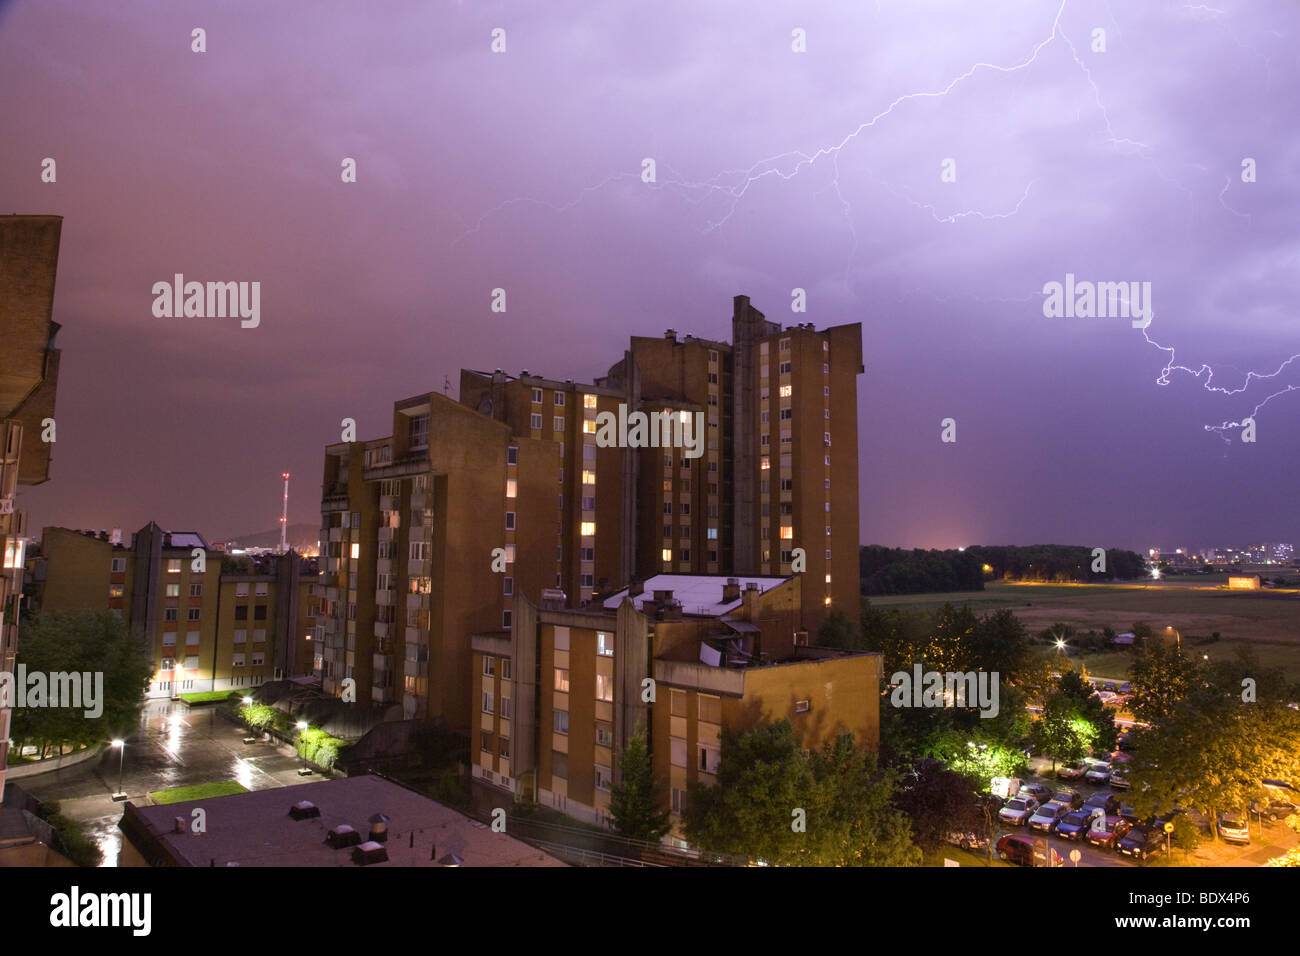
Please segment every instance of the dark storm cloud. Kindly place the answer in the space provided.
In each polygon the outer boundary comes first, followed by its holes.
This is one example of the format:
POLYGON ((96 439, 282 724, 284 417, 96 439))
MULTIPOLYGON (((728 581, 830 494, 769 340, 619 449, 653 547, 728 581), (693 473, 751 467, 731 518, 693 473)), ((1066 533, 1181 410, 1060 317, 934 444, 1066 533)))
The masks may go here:
POLYGON ((35 525, 196 527, 214 536, 275 527, 281 470, 294 472, 291 520, 315 522, 322 446, 353 416, 363 438, 385 433, 392 400, 441 385, 463 365, 590 380, 621 355, 627 336, 673 328, 728 337, 731 295, 742 292, 777 321, 863 322, 866 372, 860 381, 862 540, 918 546, 1045 540, 1132 546, 1300 537, 1292 505, 1298 395, 1281 396, 1260 412, 1257 444, 1225 443, 1203 426, 1241 419, 1271 392, 1300 380, 1298 367, 1236 396, 1214 395, 1186 374, 1155 384, 1168 358, 1123 319, 1044 319, 1041 286, 1065 278, 1153 283, 1152 341, 1177 347, 1177 365, 1216 368, 1215 385, 1237 387, 1300 350, 1295 319, 1300 253, 1295 221, 1300 144, 1294 121, 1296 12, 1282 5, 1046 3, 272 4, 132 4, 104 7, 52 2, 10 4, 0 21, 0 87, 9 92, 0 157, 7 210, 65 215, 55 318, 65 326, 54 481, 22 495, 35 525), (263 323, 152 317, 150 286, 179 272, 191 279, 261 281, 263 323), (809 290, 809 314, 789 313, 792 288, 809 290), (58 159, 58 184, 38 182, 42 157, 58 159), (939 421, 957 418, 958 444, 939 443, 939 421), (358 183, 339 183, 342 157, 357 158, 358 183), (507 289, 509 312, 489 312, 492 288, 507 289), (507 53, 489 52, 491 28, 507 29, 507 53), (192 28, 206 29, 208 53, 189 52, 192 28), (657 183, 639 181, 642 158, 657 160, 657 183), (1245 156, 1257 159, 1259 182, 1240 181, 1245 156), (792 29, 806 29, 808 53, 791 52, 792 29), (940 162, 956 159, 957 182, 940 182, 940 162), (1106 30, 1107 52, 1091 52, 1096 27, 1106 30))

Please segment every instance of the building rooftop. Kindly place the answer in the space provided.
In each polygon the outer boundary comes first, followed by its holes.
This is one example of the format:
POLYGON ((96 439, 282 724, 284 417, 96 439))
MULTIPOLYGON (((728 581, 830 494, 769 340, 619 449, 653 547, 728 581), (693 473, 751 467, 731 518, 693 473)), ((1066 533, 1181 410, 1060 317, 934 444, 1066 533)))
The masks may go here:
MULTIPOLYGON (((658 574, 645 580, 642 593, 632 596, 632 602, 640 608, 642 602, 649 601, 653 607, 656 592, 671 592, 673 601, 679 602, 683 613, 697 615, 718 616, 727 613, 741 606, 742 600, 738 595, 734 600, 724 600, 724 586, 737 581, 741 594, 753 584, 762 593, 787 582, 789 578, 777 577, 674 574, 658 574)), ((625 588, 606 599, 602 605, 609 610, 616 610, 630 591, 625 588)))
POLYGON ((196 866, 356 866, 352 846, 332 847, 327 838, 345 824, 356 832, 358 845, 369 842, 372 817, 385 816, 387 860, 366 865, 396 867, 441 866, 449 854, 459 858, 461 866, 566 866, 561 861, 505 833, 499 833, 453 809, 379 776, 358 776, 158 806, 127 805, 119 828, 151 865, 196 866), (205 810, 205 833, 189 832, 195 809, 205 810), (319 812, 299 812, 296 820, 289 811, 306 802, 319 812), (178 817, 184 832, 176 832, 178 817))

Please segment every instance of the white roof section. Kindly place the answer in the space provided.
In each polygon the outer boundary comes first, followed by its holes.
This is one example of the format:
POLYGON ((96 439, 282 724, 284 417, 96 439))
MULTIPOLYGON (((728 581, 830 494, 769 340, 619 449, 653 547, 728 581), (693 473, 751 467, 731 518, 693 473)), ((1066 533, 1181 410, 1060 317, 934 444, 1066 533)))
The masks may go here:
MULTIPOLYGON (((722 601, 724 586, 731 580, 738 580, 742 595, 751 583, 756 583, 760 592, 767 592, 791 579, 786 577, 767 577, 727 575, 660 574, 648 578, 643 585, 643 593, 630 599, 639 610, 645 601, 653 602, 654 591, 671 591, 675 600, 680 602, 683 613, 718 616, 738 608, 742 602, 740 598, 727 602, 722 601)), ((603 601, 603 608, 616 611, 630 590, 625 588, 603 601)))
POLYGON ((170 532, 171 548, 191 548, 195 547, 208 548, 207 543, 200 534, 193 532, 170 532))

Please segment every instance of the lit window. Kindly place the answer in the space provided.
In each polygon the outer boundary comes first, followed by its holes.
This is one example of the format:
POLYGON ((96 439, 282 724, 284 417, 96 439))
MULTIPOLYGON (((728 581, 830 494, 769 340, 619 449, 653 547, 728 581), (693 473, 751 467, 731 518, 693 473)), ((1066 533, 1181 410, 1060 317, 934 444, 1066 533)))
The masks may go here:
POLYGON ((832 577, 829 573, 825 575, 825 583, 829 584, 832 583, 832 577))
MULTIPOLYGON (((169 574, 174 573, 179 574, 181 570, 181 561, 178 559, 170 559, 167 564, 167 571, 169 574)), ((8 559, 9 555, 6 551, 6 558, 8 559)))
POLYGON ((596 526, 595 522, 582 522, 580 528, 580 534, 583 536, 593 536, 596 532, 596 526))
POLYGON ((596 700, 604 702, 613 702, 614 697, 613 688, 613 677, 598 673, 596 676, 596 700))
MULTIPOLYGON (((166 596, 170 598, 179 596, 179 583, 166 584, 166 596)), ((119 585, 118 593, 112 596, 121 596, 121 588, 119 585)))
POLYGON ((517 479, 507 479, 506 492, 506 498, 517 498, 517 479))
POLYGON ((770 470, 770 458, 767 456, 763 456, 760 462, 760 466, 761 470, 770 470))
POLYGON ((663 548, 661 554, 662 561, 666 563, 671 562, 672 558, 672 552, 671 548, 663 548))
POLYGON ((780 385, 780 397, 786 398, 792 396, 792 385, 780 385))
POLYGON ((597 654, 600 656, 613 656, 613 635, 608 633, 597 632, 597 654))
POLYGON ((584 408, 595 409, 597 406, 597 396, 594 394, 584 394, 583 398, 584 408))
POLYGON ((783 540, 792 540, 793 536, 793 530, 792 526, 781 526, 780 535, 783 540))
POLYGON ((359 543, 352 543, 350 547, 350 557, 354 560, 359 559, 360 545, 359 543))
POLYGON ((568 693, 570 688, 570 677, 568 668, 560 668, 554 668, 554 690, 558 692, 568 693))
POLYGON ((587 485, 596 483, 596 475, 594 471, 585 469, 582 472, 582 484, 587 485))
POLYGON ((583 432, 589 434, 596 434, 596 421, 589 419, 583 421, 583 432))

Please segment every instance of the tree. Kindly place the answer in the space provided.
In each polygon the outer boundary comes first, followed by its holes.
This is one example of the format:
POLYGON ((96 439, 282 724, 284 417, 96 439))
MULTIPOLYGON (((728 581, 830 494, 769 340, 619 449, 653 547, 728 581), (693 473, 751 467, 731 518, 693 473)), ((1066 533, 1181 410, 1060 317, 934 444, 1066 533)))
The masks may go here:
POLYGON ((610 812, 616 831, 629 839, 658 842, 671 826, 668 812, 663 810, 659 782, 655 778, 643 728, 638 725, 618 759, 619 781, 611 785, 610 812))
POLYGON ((737 733, 724 730, 716 786, 690 785, 684 822, 688 838, 702 847, 785 865, 891 866, 918 863, 919 851, 911 842, 908 820, 893 807, 895 780, 891 772, 880 770, 873 755, 856 750, 851 734, 827 742, 819 752, 805 754, 791 724, 785 720, 737 733))
POLYGON ((981 832, 985 826, 985 819, 977 800, 977 794, 969 781, 960 774, 948 769, 938 760, 924 760, 917 764, 910 785, 898 791, 895 800, 896 806, 910 818, 914 842, 925 852, 932 852, 942 845, 947 834, 951 832, 981 832))
POLYGON ((130 732, 138 725, 153 667, 140 639, 129 631, 120 619, 110 613, 85 611, 72 613, 42 612, 22 620, 17 660, 26 667, 27 674, 42 673, 48 680, 53 673, 92 674, 92 695, 102 674, 102 711, 96 718, 85 717, 85 712, 95 709, 83 698, 84 707, 27 707, 14 710, 10 735, 17 748, 29 743, 42 746, 89 745, 130 732))
POLYGON ((1195 661, 1183 655, 1178 645, 1156 640, 1145 642, 1135 656, 1130 668, 1133 696, 1129 707, 1139 720, 1150 723, 1158 722, 1172 713, 1177 704, 1189 694, 1196 679, 1197 666, 1195 661))
POLYGON ((1115 747, 1116 733, 1113 716, 1108 712, 1091 686, 1081 675, 1073 671, 1065 671, 1056 681, 1056 689, 1048 695, 1041 720, 1034 725, 1031 736, 1041 751, 1052 756, 1054 771, 1058 760, 1068 761, 1080 758, 1097 749, 1109 752, 1115 747))
POLYGON ((861 642, 861 633, 852 624, 845 613, 840 608, 835 608, 827 616, 819 628, 816 642, 818 646, 842 649, 857 649, 861 642))
POLYGON ((1251 801, 1265 795, 1263 779, 1300 780, 1300 713, 1290 708, 1291 690, 1280 670, 1261 668, 1248 652, 1234 660, 1225 660, 1200 670, 1186 693, 1145 733, 1130 776, 1133 786, 1133 804, 1142 814, 1165 811, 1177 806, 1196 806, 1214 820, 1221 811, 1244 811, 1251 801), (1242 680, 1251 679, 1257 693, 1244 694, 1242 680))

